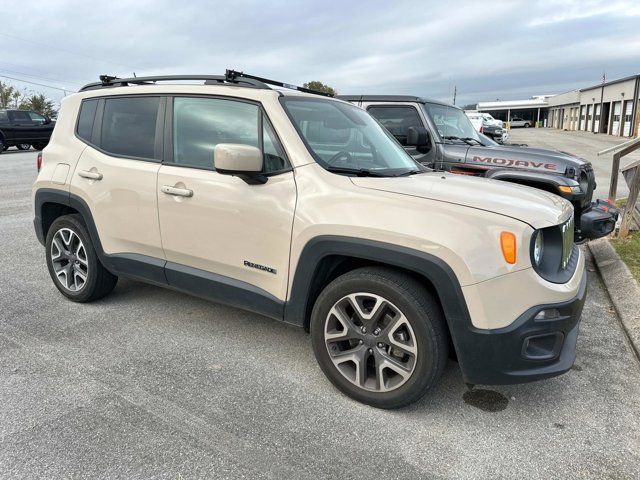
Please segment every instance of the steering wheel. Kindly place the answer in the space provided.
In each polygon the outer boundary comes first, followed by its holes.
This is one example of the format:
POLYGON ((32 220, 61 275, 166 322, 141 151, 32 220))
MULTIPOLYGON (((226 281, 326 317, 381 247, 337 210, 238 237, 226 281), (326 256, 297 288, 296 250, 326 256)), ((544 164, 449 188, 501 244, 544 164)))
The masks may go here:
POLYGON ((333 165, 335 161, 338 164, 343 164, 343 165, 351 162, 352 161, 352 157, 350 153, 346 151, 339 151, 328 160, 327 162, 329 165, 333 165))

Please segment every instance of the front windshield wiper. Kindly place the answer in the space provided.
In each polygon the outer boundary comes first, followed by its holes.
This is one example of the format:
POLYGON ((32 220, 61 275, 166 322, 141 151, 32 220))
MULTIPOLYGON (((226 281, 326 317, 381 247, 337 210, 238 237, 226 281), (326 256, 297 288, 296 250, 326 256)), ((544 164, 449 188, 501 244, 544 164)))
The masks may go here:
POLYGON ((355 176, 364 177, 386 177, 389 176, 379 171, 374 170, 370 170, 362 168, 354 168, 331 166, 327 166, 326 169, 327 171, 335 173, 340 173, 351 174, 355 176))
POLYGON ((448 135, 450 136, 443 136, 442 138, 446 140, 457 140, 462 141, 468 144, 468 145, 472 145, 474 144, 470 142, 475 142, 479 145, 485 146, 478 140, 474 138, 470 137, 462 137, 454 136, 448 135))
POLYGON ((424 170, 416 169, 411 169, 413 170, 409 170, 396 175, 394 175, 398 177, 405 176, 409 176, 421 173, 425 173, 425 171, 424 170))

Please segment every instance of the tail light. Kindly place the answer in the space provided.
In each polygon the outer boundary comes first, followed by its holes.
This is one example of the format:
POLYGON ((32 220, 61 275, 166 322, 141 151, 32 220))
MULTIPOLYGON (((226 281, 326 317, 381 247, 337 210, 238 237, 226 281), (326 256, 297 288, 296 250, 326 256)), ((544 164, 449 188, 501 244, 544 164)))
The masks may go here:
POLYGON ((483 126, 481 126, 479 132, 479 133, 483 133, 483 126))
POLYGON ((42 159, 43 161, 42 155, 42 151, 39 151, 37 157, 37 170, 38 172, 41 170, 42 164, 42 159))

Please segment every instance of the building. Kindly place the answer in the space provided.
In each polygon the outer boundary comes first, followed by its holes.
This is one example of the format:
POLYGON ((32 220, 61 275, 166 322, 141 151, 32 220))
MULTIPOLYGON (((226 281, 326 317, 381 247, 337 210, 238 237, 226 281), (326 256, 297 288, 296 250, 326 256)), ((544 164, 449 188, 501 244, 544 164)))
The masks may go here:
POLYGON ((544 95, 532 97, 528 100, 480 102, 476 105, 478 111, 491 113, 493 117, 507 122, 515 118, 526 120, 533 126, 537 121, 542 126, 566 130, 578 130, 624 137, 638 136, 640 128, 640 74, 639 74, 556 95, 544 95))
POLYGON ((500 101, 490 102, 479 102, 477 105, 477 111, 490 113, 494 118, 509 122, 513 119, 517 118, 529 121, 532 126, 537 122, 541 122, 540 125, 545 126, 547 117, 548 105, 548 101, 551 95, 534 96, 527 100, 500 101))
POLYGON ((639 97, 640 79, 640 74, 606 82, 602 84, 564 93, 550 98, 548 102, 548 110, 549 126, 565 130, 578 130, 624 137, 638 136, 640 117, 640 101, 639 97))

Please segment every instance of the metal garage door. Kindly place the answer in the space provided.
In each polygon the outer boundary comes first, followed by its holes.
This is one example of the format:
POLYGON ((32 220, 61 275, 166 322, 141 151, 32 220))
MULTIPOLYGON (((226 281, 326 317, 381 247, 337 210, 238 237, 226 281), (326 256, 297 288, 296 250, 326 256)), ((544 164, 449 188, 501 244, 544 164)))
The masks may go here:
POLYGON ((584 105, 580 107, 580 130, 584 130, 585 128, 585 107, 584 105))
POLYGON ((621 102, 615 102, 614 105, 614 109, 612 129, 611 134, 616 136, 619 135, 620 126, 621 112, 621 102))
POLYGON ((601 109, 601 105, 597 104, 595 107, 595 119, 593 128, 593 132, 599 132, 600 122, 601 109))
POLYGON ((623 136, 627 137, 631 136, 631 129, 632 107, 632 101, 626 101, 625 106, 623 122, 624 127, 623 128, 623 136))

